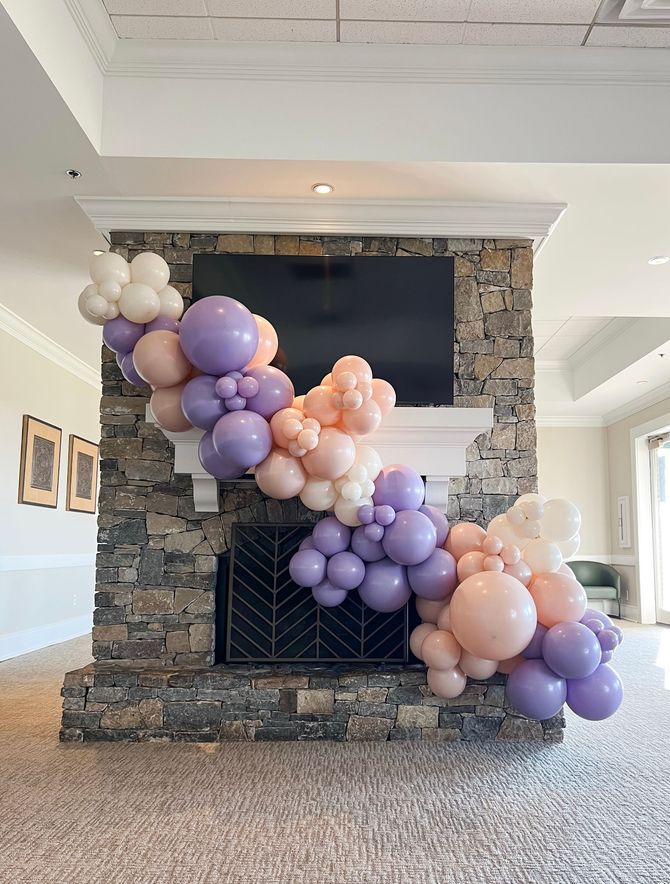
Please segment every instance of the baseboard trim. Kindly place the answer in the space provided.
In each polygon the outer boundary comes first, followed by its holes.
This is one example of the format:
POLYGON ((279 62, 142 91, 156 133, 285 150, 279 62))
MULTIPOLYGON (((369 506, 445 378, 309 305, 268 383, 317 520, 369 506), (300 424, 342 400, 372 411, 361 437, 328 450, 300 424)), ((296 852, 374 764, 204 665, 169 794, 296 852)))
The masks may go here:
POLYGON ((92 613, 83 615, 54 623, 4 635, 0 635, 0 661, 6 660, 87 634, 92 628, 92 613))
POLYGON ((629 605, 622 603, 621 608, 621 614, 623 619, 638 623, 642 622, 641 621, 640 609, 639 606, 629 605))

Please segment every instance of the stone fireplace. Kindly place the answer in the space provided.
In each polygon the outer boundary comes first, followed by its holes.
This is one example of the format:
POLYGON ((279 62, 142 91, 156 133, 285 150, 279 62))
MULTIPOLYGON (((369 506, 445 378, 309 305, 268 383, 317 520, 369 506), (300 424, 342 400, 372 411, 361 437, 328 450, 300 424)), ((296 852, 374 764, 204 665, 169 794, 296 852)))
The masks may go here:
MULTIPOLYGON (((389 663, 390 650, 370 659, 277 661, 240 661, 217 632, 231 625, 221 605, 221 557, 230 557, 243 526, 304 527, 319 517, 295 499, 282 502, 265 498, 251 479, 218 485, 198 469, 194 438, 170 439, 146 417, 147 396, 122 378, 112 353, 103 348, 101 416, 101 479, 92 665, 65 675, 61 739, 68 741, 168 739, 187 741, 347 739, 528 739, 557 741, 562 738, 563 715, 546 722, 529 722, 504 705, 504 675, 470 684, 456 700, 439 700, 427 687, 424 667, 409 657, 405 644, 401 656, 389 663)), ((429 465, 412 464, 427 477, 429 501, 445 508, 450 519, 486 522, 511 505, 517 495, 537 489, 531 321, 532 247, 528 240, 428 239, 231 234, 147 233, 112 233, 113 248, 130 260, 140 251, 158 251, 170 265, 172 283, 190 300, 192 255, 197 252, 309 255, 450 255, 455 257, 455 409, 401 409, 397 412, 420 412, 456 426, 463 409, 492 409, 493 431, 481 432, 474 423, 460 471, 437 448, 429 465)), ((388 426, 374 438, 375 447, 393 446, 396 440, 388 426)))

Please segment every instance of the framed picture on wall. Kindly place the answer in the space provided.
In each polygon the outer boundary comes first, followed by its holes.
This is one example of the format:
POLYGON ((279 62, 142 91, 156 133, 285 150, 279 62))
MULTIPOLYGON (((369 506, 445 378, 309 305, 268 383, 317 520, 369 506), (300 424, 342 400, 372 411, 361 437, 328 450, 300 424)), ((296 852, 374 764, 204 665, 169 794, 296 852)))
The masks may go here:
POLYGON ((28 415, 23 416, 18 499, 18 503, 57 508, 62 431, 57 427, 28 415))
POLYGON ((72 434, 69 437, 69 448, 67 486, 67 510, 88 513, 95 513, 97 500, 98 461, 98 445, 72 434))

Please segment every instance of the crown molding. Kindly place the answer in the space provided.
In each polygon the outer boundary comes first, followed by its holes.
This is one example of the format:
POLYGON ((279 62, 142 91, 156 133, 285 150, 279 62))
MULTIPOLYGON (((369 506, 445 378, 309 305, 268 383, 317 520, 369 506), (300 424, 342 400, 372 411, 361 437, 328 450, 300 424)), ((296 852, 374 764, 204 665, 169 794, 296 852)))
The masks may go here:
POLYGON ((538 359, 536 355, 535 360, 535 365, 536 373, 541 371, 544 372, 555 372, 562 373, 570 370, 570 364, 569 360, 548 360, 538 359))
POLYGON ((49 360, 99 391, 101 383, 99 372, 69 351, 4 306, 0 304, 0 329, 49 360))
POLYGON ((111 61, 119 40, 110 18, 101 0, 63 0, 64 3, 89 50, 100 70, 104 74, 109 72, 111 61))
POLYGON ((223 232, 352 234, 470 238, 532 239, 537 247, 550 234, 566 208, 563 203, 487 203, 416 200, 383 200, 307 199, 127 197, 80 197, 75 200, 99 231, 125 230, 223 232))
POLYGON ((536 426, 541 427, 564 428, 599 427, 605 427, 604 417, 596 415, 536 415, 536 426))
POLYGON ((637 317, 618 317, 610 320, 607 325, 583 343, 569 358, 570 367, 574 368, 580 365, 592 356, 596 354, 607 344, 619 337, 628 333, 633 323, 636 321, 637 317))
POLYGON ((640 412, 666 399, 670 399, 670 381, 651 390, 646 394, 641 396, 637 396, 631 401, 608 412, 604 416, 604 422, 606 426, 610 425, 640 412))

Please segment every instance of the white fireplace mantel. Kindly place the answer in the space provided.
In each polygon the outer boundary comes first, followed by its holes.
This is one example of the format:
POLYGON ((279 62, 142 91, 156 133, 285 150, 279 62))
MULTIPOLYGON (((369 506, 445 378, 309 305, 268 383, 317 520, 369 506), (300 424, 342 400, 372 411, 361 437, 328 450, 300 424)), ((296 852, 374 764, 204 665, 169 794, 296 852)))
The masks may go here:
MULTIPOLYGON (((426 477, 426 502, 445 512, 447 508, 449 478, 466 475, 466 449, 479 434, 491 430, 493 425, 493 410, 489 408, 423 407, 396 407, 384 420, 381 427, 373 434, 360 440, 361 444, 369 444, 378 450, 384 464, 405 463, 426 477)), ((175 447, 175 473, 192 475, 195 510, 199 512, 219 512, 218 480, 203 471, 198 458, 198 445, 204 431, 194 429, 184 433, 163 432, 175 447)), ((250 481, 254 477, 250 474, 241 481, 250 481)), ((154 421, 148 408, 147 419, 154 421)))

